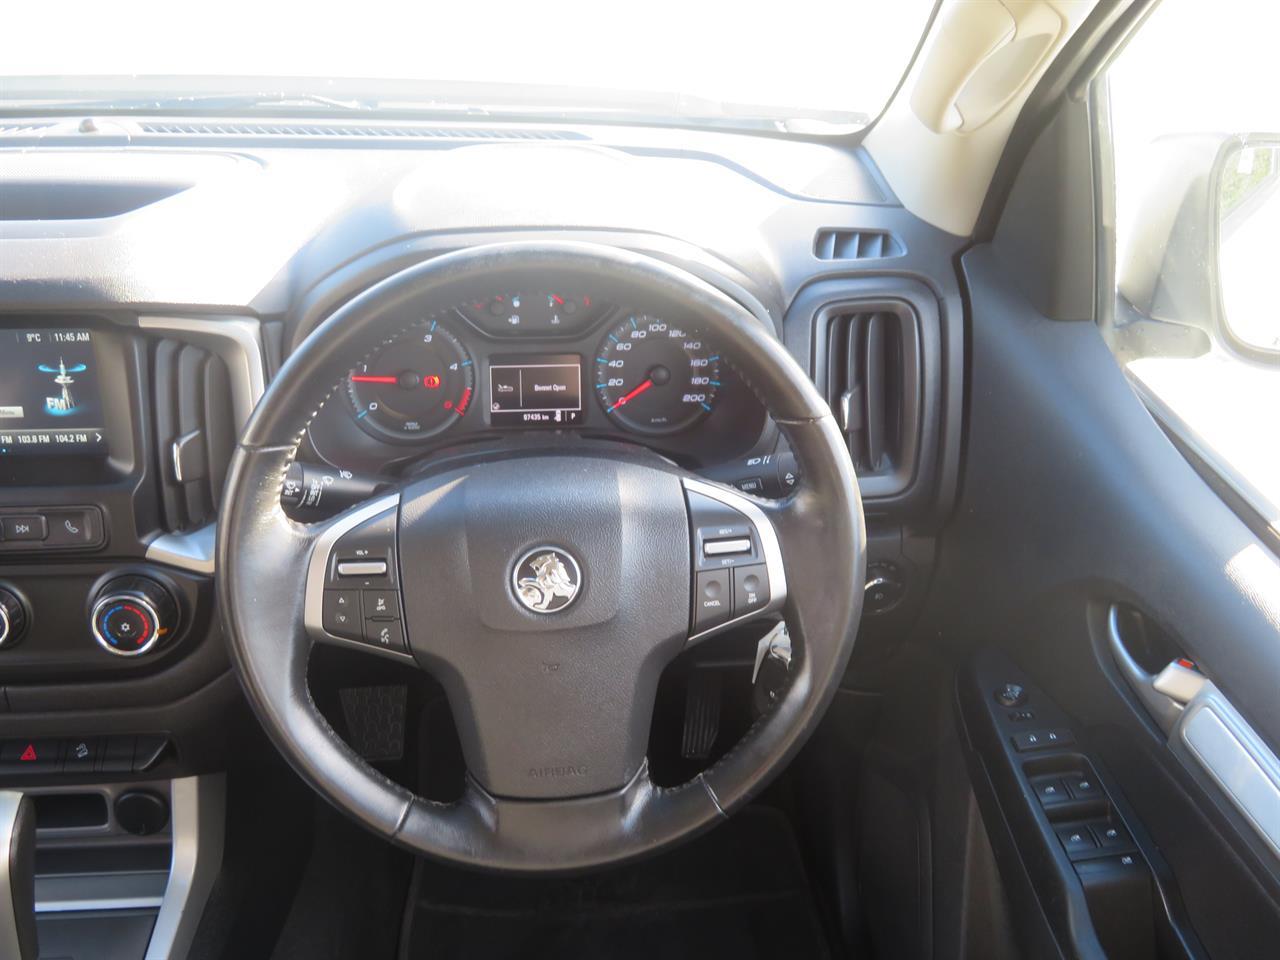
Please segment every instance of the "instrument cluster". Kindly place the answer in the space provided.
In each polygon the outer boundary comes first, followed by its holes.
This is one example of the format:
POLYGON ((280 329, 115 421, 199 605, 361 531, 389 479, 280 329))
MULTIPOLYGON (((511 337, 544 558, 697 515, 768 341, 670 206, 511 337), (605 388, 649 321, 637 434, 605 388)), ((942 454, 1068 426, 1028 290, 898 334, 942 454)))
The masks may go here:
POLYGON ((687 318, 661 315, 583 293, 512 291, 492 294, 451 308, 425 311, 402 330, 355 360, 342 388, 343 403, 328 403, 309 429, 310 452, 334 466, 350 469, 378 469, 438 447, 492 438, 501 431, 558 431, 635 440, 694 465, 717 463, 746 451, 761 437, 765 412, 721 356, 718 346, 687 318))

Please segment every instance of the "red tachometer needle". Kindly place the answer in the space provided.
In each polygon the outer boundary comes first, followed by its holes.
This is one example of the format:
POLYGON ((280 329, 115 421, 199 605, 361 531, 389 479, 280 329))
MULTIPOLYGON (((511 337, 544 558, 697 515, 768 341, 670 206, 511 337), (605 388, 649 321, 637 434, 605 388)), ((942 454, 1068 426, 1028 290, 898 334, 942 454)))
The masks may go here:
POLYGON ((647 378, 628 393, 617 401, 613 406, 609 408, 610 412, 615 409, 627 403, 650 388, 654 386, 654 382, 651 378, 647 378))
POLYGON ((350 378, 351 382, 362 383, 383 384, 394 385, 398 383, 398 377, 391 375, 361 375, 353 374, 350 378))

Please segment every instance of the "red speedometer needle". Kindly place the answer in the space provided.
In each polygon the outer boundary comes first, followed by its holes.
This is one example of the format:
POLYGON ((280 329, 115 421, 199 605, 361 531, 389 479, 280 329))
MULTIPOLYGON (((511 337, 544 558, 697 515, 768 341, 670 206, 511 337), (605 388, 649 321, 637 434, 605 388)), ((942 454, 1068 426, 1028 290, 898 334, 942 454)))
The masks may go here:
POLYGON ((351 382, 362 383, 383 384, 394 385, 398 383, 398 377, 391 375, 375 375, 353 374, 350 378, 351 382))
POLYGON ((654 386, 654 382, 652 378, 647 378, 628 393, 617 401, 610 409, 610 411, 627 403, 650 388, 654 386))

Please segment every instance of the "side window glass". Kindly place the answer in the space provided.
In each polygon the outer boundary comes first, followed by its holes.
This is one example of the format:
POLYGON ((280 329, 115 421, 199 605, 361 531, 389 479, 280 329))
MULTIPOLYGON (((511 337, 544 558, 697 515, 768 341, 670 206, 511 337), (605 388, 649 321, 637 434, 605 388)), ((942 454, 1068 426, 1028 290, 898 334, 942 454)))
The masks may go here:
POLYGON ((1280 81, 1276 66, 1280 5, 1246 0, 1163 0, 1107 71, 1115 179, 1116 229, 1116 292, 1114 322, 1106 332, 1113 351, 1154 413, 1202 461, 1222 476, 1243 500, 1280 533, 1280 81))

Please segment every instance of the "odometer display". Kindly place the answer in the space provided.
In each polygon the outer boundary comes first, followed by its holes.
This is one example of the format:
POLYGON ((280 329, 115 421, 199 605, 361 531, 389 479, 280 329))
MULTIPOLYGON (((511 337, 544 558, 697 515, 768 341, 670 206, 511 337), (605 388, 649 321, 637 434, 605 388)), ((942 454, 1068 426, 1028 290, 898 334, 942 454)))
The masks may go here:
POLYGON ((675 433, 691 426, 712 412, 720 385, 720 356, 692 329, 649 315, 635 314, 611 329, 599 346, 594 365, 596 394, 608 417, 627 430, 654 435, 675 433))
POLYGON ((459 340, 436 320, 428 320, 422 325, 384 344, 375 354, 352 370, 347 386, 356 421, 365 431, 378 438, 398 443, 411 443, 443 432, 468 411, 474 395, 474 369, 471 357, 459 340))

